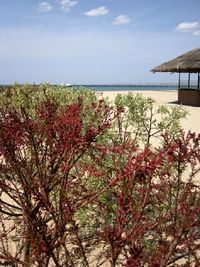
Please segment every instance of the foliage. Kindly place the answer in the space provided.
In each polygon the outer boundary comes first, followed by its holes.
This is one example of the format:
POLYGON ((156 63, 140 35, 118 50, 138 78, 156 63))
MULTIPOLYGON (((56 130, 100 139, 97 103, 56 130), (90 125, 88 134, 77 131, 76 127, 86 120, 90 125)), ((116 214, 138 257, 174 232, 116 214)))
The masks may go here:
POLYGON ((152 110, 152 100, 128 95, 127 99, 118 97, 116 101, 116 107, 111 107, 102 100, 87 100, 81 95, 73 96, 71 101, 62 102, 60 97, 41 97, 38 102, 34 93, 34 106, 27 105, 29 101, 14 101, 0 106, 0 230, 0 266, 7 266, 105 266, 135 266, 156 267, 177 266, 179 260, 184 260, 183 266, 200 266, 199 248, 200 242, 200 189, 195 179, 199 178, 200 166, 200 135, 174 130, 183 116, 183 110, 167 112, 164 107, 160 108, 163 124, 154 120, 152 114, 147 113, 152 110), (156 131, 162 141, 156 148, 148 141, 156 131), (142 115, 147 122, 142 123, 138 118, 142 115), (137 146, 144 139, 146 146, 137 146), (153 132, 145 131, 147 124, 153 132), (164 130, 164 125, 168 125, 168 131, 164 130), (129 118, 126 122, 124 113, 129 118))
POLYGON ((180 125, 180 120, 186 117, 187 113, 182 107, 178 106, 171 108, 164 106, 159 106, 155 108, 155 101, 151 98, 145 98, 139 94, 134 95, 130 93, 126 95, 117 95, 115 102, 116 107, 124 107, 126 111, 121 117, 118 122, 118 126, 120 129, 121 135, 124 130, 124 133, 130 132, 135 141, 141 141, 147 145, 150 145, 152 137, 159 138, 166 130, 172 137, 179 133, 180 125))
POLYGON ((85 130, 83 127, 82 119, 84 115, 81 104, 71 104, 61 108, 54 102, 47 101, 41 104, 36 111, 37 119, 33 119, 29 113, 23 107, 20 111, 12 107, 1 110, 0 132, 1 178, 0 182, 1 186, 1 215, 2 229, 4 232, 1 237, 2 243, 0 258, 5 260, 7 263, 11 261, 28 266, 34 263, 48 265, 50 259, 54 262, 55 266, 67 265, 72 266, 72 261, 74 262, 85 255, 85 249, 82 243, 84 241, 80 235, 77 223, 74 218, 77 211, 96 195, 96 192, 90 190, 86 187, 87 175, 78 167, 79 161, 92 145, 98 135, 104 131, 108 126, 113 116, 115 116, 110 107, 102 108, 101 102, 94 104, 93 109, 94 117, 99 118, 99 122, 97 126, 91 123, 85 130), (4 235, 12 239, 16 233, 20 233, 15 238, 16 247, 15 256, 11 256, 5 249, 6 240, 4 240, 4 235), (12 231, 5 222, 14 219, 15 223, 11 223, 12 231), (4 198, 8 199, 5 203, 4 198))
POLYGON ((82 105, 86 105, 95 101, 96 99, 96 95, 93 91, 80 87, 81 88, 72 87, 68 88, 64 88, 60 86, 52 86, 48 84, 34 85, 27 84, 21 85, 16 83, 12 87, 6 88, 1 95, 0 104, 5 106, 6 105, 13 105, 17 107, 23 107, 29 110, 34 111, 36 106, 37 106, 42 102, 49 99, 54 100, 62 106, 67 104, 71 104, 77 102, 81 97, 82 101, 82 105))

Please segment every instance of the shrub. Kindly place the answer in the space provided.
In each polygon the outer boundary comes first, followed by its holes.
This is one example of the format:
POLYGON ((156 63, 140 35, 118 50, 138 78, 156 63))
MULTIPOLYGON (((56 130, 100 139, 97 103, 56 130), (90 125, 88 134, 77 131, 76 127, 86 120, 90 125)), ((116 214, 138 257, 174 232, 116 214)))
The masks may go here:
MULTIPOLYGON (((84 105, 87 101, 80 96, 74 101, 61 104, 60 99, 46 97, 35 103, 34 107, 10 103, 0 107, 0 221, 1 225, 0 244, 0 265, 11 266, 101 266, 108 264, 112 266, 137 266, 154 267, 177 266, 179 260, 184 260, 184 266, 200 266, 199 250, 200 238, 199 223, 200 186, 195 182, 200 170, 200 136, 190 132, 186 134, 182 131, 163 131, 162 126, 159 131, 160 145, 155 149, 145 137, 145 146, 140 147, 134 134, 128 134, 128 127, 115 129, 121 119, 126 123, 123 115, 127 110, 127 106, 118 102, 117 108, 110 107, 102 100, 89 101, 89 105, 84 105), (87 107, 92 107, 88 115, 87 107), (183 178, 187 173, 187 179, 183 178)), ((128 123, 138 126, 137 117, 131 117, 135 111, 128 111, 128 123)), ((180 122, 176 115, 176 123, 180 122)))
POLYGON ((185 118, 187 114, 186 110, 179 106, 173 107, 168 107, 163 105, 155 107, 155 101, 151 98, 146 98, 139 94, 135 94, 129 93, 125 95, 118 94, 115 100, 115 105, 117 108, 121 107, 125 108, 125 113, 119 118, 118 122, 118 126, 122 135, 125 133, 130 132, 134 140, 143 144, 149 145, 156 142, 151 139, 155 138, 159 139, 162 135, 167 130, 168 134, 172 137, 178 134, 181 126, 181 119, 185 118))

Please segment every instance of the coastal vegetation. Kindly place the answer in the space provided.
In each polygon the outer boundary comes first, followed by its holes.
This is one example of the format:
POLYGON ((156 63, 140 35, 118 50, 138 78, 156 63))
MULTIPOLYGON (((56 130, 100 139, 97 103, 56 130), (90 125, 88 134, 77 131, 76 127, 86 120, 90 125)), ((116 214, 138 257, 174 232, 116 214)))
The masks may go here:
POLYGON ((0 259, 0 266, 70 266, 84 266, 88 267, 97 266, 156 267, 179 266, 200 266, 199 248, 200 244, 200 188, 197 180, 200 174, 200 133, 185 133, 181 128, 181 120, 187 115, 184 109, 178 106, 173 108, 162 106, 156 108, 152 99, 133 94, 118 95, 113 103, 92 91, 84 90, 54 88, 46 84, 40 86, 16 85, 2 93, 0 101, 0 259))

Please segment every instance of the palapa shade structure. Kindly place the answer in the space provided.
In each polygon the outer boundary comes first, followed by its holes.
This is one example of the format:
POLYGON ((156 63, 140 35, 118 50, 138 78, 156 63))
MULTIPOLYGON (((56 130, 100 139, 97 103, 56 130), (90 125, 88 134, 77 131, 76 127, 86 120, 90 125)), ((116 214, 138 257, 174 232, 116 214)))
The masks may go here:
POLYGON ((200 48, 199 48, 192 50, 182 55, 181 55, 174 59, 164 63, 152 69, 152 72, 168 72, 175 73, 173 72, 182 73, 200 73, 200 48))
POLYGON ((162 72, 179 73, 178 92, 178 102, 182 104, 194 105, 195 106, 200 106, 200 53, 200 48, 198 48, 190 51, 186 53, 181 55, 174 59, 164 63, 156 67, 151 70, 153 73, 158 72, 162 72), (180 74, 182 73, 188 73, 188 84, 187 88, 180 88, 180 74), (192 73, 197 73, 198 77, 197 86, 195 89, 191 89, 190 86, 190 74, 192 73))

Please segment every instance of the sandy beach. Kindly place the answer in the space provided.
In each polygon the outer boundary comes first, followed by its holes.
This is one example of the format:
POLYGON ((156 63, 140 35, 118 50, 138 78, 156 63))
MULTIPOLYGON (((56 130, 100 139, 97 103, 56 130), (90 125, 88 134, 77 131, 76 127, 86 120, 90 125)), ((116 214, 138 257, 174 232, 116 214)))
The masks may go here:
MULTIPOLYGON (((149 97, 153 98, 156 102, 154 107, 161 105, 167 105, 173 107, 176 105, 178 105, 177 102, 178 95, 177 91, 172 91, 168 90, 170 91, 130 91, 134 94, 138 93, 142 94, 145 97, 149 97)), ((196 107, 183 105, 181 106, 188 111, 190 115, 187 115, 186 119, 182 120, 182 125, 183 129, 187 132, 189 130, 193 132, 200 133, 200 107, 196 107)), ((104 97, 108 97, 110 101, 113 101, 118 94, 125 94, 129 93, 129 91, 104 91, 100 93, 102 93, 104 97)))

